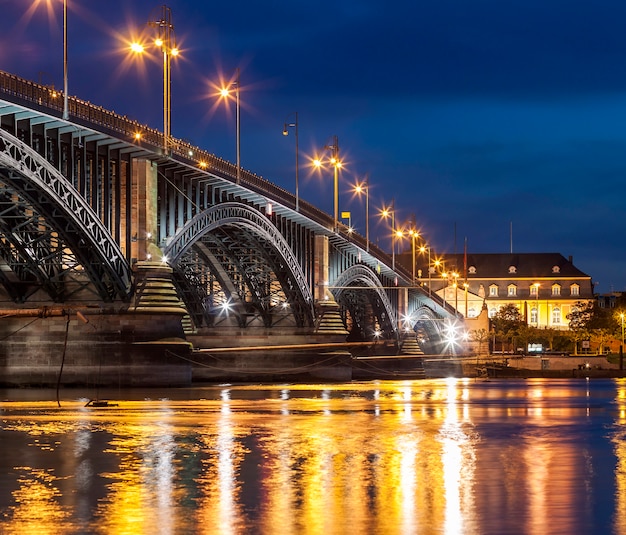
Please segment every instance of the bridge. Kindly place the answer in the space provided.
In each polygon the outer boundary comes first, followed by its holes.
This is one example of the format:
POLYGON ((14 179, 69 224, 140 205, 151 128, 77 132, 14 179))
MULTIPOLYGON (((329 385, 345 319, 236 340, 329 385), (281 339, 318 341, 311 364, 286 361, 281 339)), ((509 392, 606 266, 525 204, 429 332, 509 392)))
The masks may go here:
MULTIPOLYGON (((83 100, 68 95, 68 120, 63 119, 63 95, 54 89, 0 71, 0 308, 5 326, 2 337, 10 341, 21 327, 16 318, 51 316, 67 319, 63 343, 76 337, 114 344, 122 340, 136 345, 165 340, 188 340, 197 348, 264 344, 381 343, 398 351, 439 354, 450 351, 444 327, 456 318, 455 311, 419 284, 386 253, 311 204, 295 198, 293 194, 267 180, 199 148, 83 100)), ((24 336, 20 347, 6 341, 3 358, 11 359, 10 351, 28 352, 29 336, 24 336)))

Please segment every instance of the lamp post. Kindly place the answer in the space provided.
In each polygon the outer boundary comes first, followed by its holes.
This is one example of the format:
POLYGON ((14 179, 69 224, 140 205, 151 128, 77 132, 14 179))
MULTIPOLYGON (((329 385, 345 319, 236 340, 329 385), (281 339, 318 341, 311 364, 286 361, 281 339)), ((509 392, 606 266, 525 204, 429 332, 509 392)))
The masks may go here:
POLYGON ((431 296, 431 248, 429 247, 421 246, 420 248, 420 252, 424 253, 427 249, 428 253, 428 288, 429 296, 431 296))
MULTIPOLYGON (((324 150, 330 151, 331 155, 330 162, 334 170, 334 230, 336 233, 338 229, 338 171, 342 166, 339 156, 339 152, 338 137, 335 135, 330 138, 332 141, 324 146, 324 150)), ((313 163, 318 168, 322 166, 322 159, 316 158, 313 163)))
POLYGON ((63 113, 62 117, 65 121, 69 119, 68 102, 68 50, 67 27, 67 0, 63 0, 63 5, 63 61, 64 83, 64 96, 63 113))
POLYGON ((391 208, 384 208, 381 212, 381 216, 386 219, 386 218, 391 217, 391 228, 392 250, 392 269, 395 270, 395 241, 396 237, 395 220, 395 199, 392 200, 391 208))
POLYGON ((298 139, 298 113, 294 112, 295 119, 293 123, 286 121, 284 124, 283 135, 288 137, 288 128, 293 126, 295 133, 295 199, 295 210, 299 212, 299 163, 298 156, 299 158, 298 139))
POLYGON ((220 95, 224 98, 228 98, 234 88, 236 104, 236 183, 239 184, 241 176, 240 151, 240 95, 239 97, 240 89, 240 72, 238 67, 235 72, 235 80, 230 82, 228 86, 223 87, 220 91, 220 95))
POLYGON ((419 236, 419 235, 418 231, 414 229, 410 229, 408 233, 411 238, 412 244, 412 277, 414 285, 415 283, 415 278, 416 260, 416 256, 415 241, 419 236))
POLYGON ((622 344, 619 348, 619 369, 622 370, 624 369, 624 314, 623 312, 618 316, 621 318, 622 322, 622 344))
POLYGON ((363 182, 364 183, 357 184, 354 189, 357 194, 365 193, 366 220, 366 252, 369 252, 369 186, 367 176, 363 182))
MULTIPOLYGON (((180 54, 175 42, 174 28, 172 20, 172 16, 171 9, 163 4, 160 16, 148 21, 147 25, 157 29, 157 36, 154 41, 155 46, 159 48, 163 55, 163 142, 164 152, 168 153, 168 147, 171 136, 171 57, 180 54)), ((144 53, 144 46, 139 43, 132 43, 131 50, 137 53, 144 53)))

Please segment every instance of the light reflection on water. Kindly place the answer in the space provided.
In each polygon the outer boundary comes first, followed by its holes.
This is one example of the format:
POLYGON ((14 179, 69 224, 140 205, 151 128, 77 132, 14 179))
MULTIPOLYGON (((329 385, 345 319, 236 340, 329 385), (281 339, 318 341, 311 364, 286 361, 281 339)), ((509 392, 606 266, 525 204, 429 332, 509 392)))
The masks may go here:
POLYGON ((128 533, 279 533, 283 534, 386 533, 477 533, 613 533, 626 535, 626 380, 556 380, 484 381, 450 379, 434 381, 371 382, 334 385, 218 386, 160 391, 119 391, 105 393, 116 405, 100 408, 84 406, 89 393, 66 390, 59 408, 51 391, 0 390, 0 458, 0 533, 128 533))

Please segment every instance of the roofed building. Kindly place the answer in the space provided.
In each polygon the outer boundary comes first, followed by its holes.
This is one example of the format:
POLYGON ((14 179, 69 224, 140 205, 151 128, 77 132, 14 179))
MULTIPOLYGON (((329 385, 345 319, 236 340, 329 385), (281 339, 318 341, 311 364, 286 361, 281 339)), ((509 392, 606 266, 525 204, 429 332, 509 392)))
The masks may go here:
MULTIPOLYGON (((516 305, 529 325, 544 328, 568 329, 569 321, 567 317, 578 302, 586 302, 594 299, 591 277, 575 267, 571 257, 567 259, 559 253, 475 254, 453 254, 439 256, 437 266, 432 258, 429 270, 428 259, 420 255, 416 259, 416 273, 420 283, 441 297, 465 317, 476 317, 483 307, 487 308, 489 317, 493 317, 502 306, 509 304, 516 305)), ((402 253, 398 260, 410 270, 412 254, 402 253)))

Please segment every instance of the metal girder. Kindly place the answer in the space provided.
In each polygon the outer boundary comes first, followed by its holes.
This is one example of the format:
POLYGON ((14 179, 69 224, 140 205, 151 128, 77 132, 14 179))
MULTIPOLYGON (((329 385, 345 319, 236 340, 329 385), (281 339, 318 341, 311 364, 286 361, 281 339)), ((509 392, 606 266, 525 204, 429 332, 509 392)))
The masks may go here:
POLYGON ((366 265, 356 264, 345 270, 333 284, 330 288, 337 303, 348 308, 355 324, 361 331, 361 335, 365 337, 372 334, 364 332, 367 326, 372 326, 374 322, 363 316, 365 312, 370 312, 374 315, 385 338, 398 338, 398 332, 396 315, 388 296, 382 287, 377 274, 366 265))
POLYGON ((131 270, 118 245, 88 203, 65 178, 62 174, 33 149, 4 130, 0 129, 0 178, 12 192, 26 203, 45 220, 48 227, 58 233, 59 241, 64 247, 71 250, 76 260, 86 272, 103 300, 109 301, 118 297, 128 300, 131 290, 131 270))
POLYGON ((286 301, 298 325, 312 325, 314 317, 313 299, 300 266, 291 249, 278 230, 262 213, 244 204, 231 202, 217 205, 195 216, 172 238, 163 250, 175 269, 179 263, 188 267, 187 252, 199 243, 211 252, 212 258, 217 259, 236 290, 237 303, 244 314, 259 314, 265 325, 271 324, 275 314, 275 306, 279 300, 283 306, 286 301))

